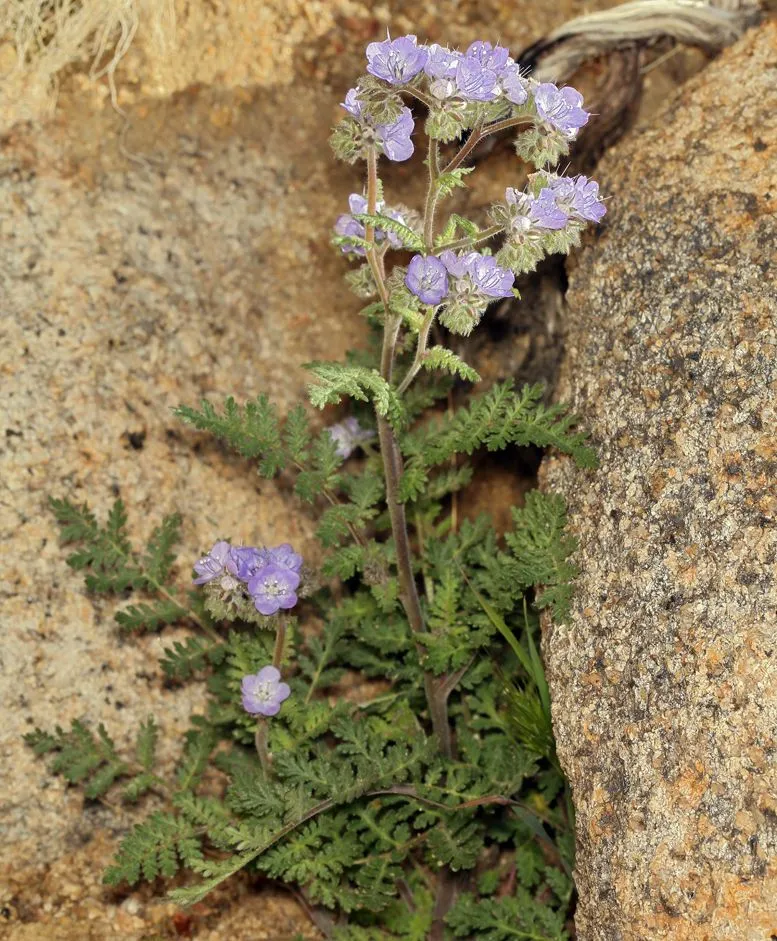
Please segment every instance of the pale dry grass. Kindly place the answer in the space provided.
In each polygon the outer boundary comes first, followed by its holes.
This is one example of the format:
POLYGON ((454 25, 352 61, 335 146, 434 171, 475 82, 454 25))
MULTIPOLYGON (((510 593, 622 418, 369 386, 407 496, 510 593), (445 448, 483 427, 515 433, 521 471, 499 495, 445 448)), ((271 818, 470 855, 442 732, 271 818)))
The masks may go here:
POLYGON ((86 70, 92 79, 106 76, 114 104, 116 100, 115 70, 130 47, 141 24, 148 44, 162 55, 169 53, 175 34, 175 0, 4 0, 0 4, 0 111, 11 104, 18 116, 37 116, 54 108, 60 76, 74 65, 86 70))

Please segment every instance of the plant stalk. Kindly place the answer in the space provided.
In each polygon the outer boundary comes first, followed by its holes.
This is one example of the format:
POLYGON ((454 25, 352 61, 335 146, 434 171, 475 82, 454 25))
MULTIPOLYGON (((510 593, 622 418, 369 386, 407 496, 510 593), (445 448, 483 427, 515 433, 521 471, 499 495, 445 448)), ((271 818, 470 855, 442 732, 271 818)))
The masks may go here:
POLYGON ((422 366, 427 347, 428 338, 434 319, 436 312, 436 308, 431 308, 425 317, 419 332, 417 347, 413 362, 409 368, 407 373, 397 390, 397 394, 401 396, 407 389, 410 385, 422 366))
MULTIPOLYGON (((425 633, 426 627, 413 571, 411 551, 404 504, 399 500, 399 487, 402 471, 402 461, 392 427, 386 417, 378 414, 377 421, 386 488, 386 496, 395 548, 402 603, 412 630, 417 635, 425 633)), ((381 358, 381 376, 391 384, 396 343, 402 318, 390 316, 388 293, 379 261, 376 256, 374 227, 365 226, 365 238, 370 244, 367 256, 386 313, 381 358)), ((430 672, 424 672, 424 686, 433 728, 442 754, 447 758, 452 757, 452 745, 447 713, 447 702, 430 672)), ((375 149, 370 148, 367 160, 368 170, 367 191, 368 213, 374 215, 377 201, 377 155, 375 149)), ((433 165, 430 161, 430 174, 433 179, 433 165)), ((419 654, 424 652, 418 644, 419 654)))
POLYGON ((264 774, 269 779, 272 775, 272 762, 268 748, 267 741, 268 735, 267 720, 263 717, 258 717, 255 735, 255 746, 264 774))
POLYGON ((439 148, 438 142, 430 137, 429 142, 427 162, 428 164, 429 180, 424 212, 424 242, 427 250, 431 250, 433 246, 434 232, 434 218, 438 194, 436 185, 439 148))
POLYGON ((287 629, 285 620, 280 619, 276 631, 276 635, 272 661, 272 665, 279 671, 282 663, 285 646, 286 631, 287 629))
POLYGON ((493 123, 484 127, 478 127, 474 128, 469 138, 452 160, 443 168, 443 173, 448 173, 459 168, 464 161, 480 142, 486 137, 504 130, 527 123, 533 123, 532 118, 525 116, 508 118, 493 123))

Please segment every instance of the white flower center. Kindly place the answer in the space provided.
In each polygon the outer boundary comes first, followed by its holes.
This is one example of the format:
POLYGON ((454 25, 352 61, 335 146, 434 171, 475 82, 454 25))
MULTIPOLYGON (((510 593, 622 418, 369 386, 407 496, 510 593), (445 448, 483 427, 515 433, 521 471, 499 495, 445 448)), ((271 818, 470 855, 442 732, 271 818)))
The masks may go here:
POLYGON ((276 597, 285 593, 285 587, 276 579, 267 579, 263 585, 263 592, 270 597, 276 597))

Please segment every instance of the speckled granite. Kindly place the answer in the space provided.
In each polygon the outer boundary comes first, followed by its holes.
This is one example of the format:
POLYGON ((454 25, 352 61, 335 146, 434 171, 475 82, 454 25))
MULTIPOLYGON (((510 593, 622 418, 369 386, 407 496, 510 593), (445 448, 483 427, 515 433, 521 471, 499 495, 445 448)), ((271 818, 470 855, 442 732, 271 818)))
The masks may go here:
POLYGON ((750 34, 671 99, 661 117, 608 155, 596 174, 611 202, 607 221, 579 258, 568 295, 567 350, 558 396, 572 399, 600 444, 601 470, 584 475, 561 459, 546 467, 547 483, 567 495, 582 568, 571 623, 546 630, 545 646, 560 758, 573 783, 578 825, 578 941, 766 941, 777 936, 777 326, 777 24, 750 34))

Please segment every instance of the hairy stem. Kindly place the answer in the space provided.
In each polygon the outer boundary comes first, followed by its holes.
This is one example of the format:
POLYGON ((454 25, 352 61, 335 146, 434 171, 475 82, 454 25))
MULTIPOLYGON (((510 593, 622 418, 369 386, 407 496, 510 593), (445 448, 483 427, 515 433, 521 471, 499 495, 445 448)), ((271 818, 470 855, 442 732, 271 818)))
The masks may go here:
MULTIPOLYGON (((412 566, 411 552, 404 504, 399 501, 399 483, 401 475, 401 460, 391 426, 385 418, 378 416, 378 428, 386 482, 386 495, 395 547, 402 602, 412 630, 416 634, 425 633, 426 629, 412 566)), ((433 727, 442 754, 447 758, 452 758, 452 745, 447 713, 447 702, 433 676, 430 672, 425 672, 424 681, 426 696, 433 727)))
POLYGON ((272 777, 272 763, 267 743, 268 731, 267 721, 264 717, 260 717, 257 721, 255 736, 255 746, 263 770, 267 778, 272 777))
POLYGON ((285 621, 281 619, 276 630, 276 635, 272 663, 273 666, 280 670, 284 652, 287 626, 285 621))
POLYGON ((424 242, 427 250, 431 250, 433 246, 434 232, 434 217, 438 194, 436 185, 439 145, 437 141, 430 137, 427 160, 429 179, 425 205, 423 225, 424 233, 424 242))
POLYGON ((460 167, 481 140, 490 135, 522 124, 533 123, 532 119, 525 116, 507 118, 482 127, 475 127, 467 140, 456 155, 443 169, 443 173, 448 173, 460 167))
POLYGON ((504 225, 495 224, 483 230, 475 236, 468 236, 439 246, 434 250, 437 255, 447 250, 455 250, 461 248, 471 248, 480 243, 489 240, 504 231, 504 225))
POLYGON ((402 395, 410 385, 422 366, 427 347, 428 338, 434 319, 436 312, 436 308, 431 308, 425 317, 419 333, 416 351, 413 362, 409 368, 407 373, 397 390, 398 395, 402 395))
MULTIPOLYGON (((425 633, 426 627, 414 575, 405 508, 399 497, 399 487, 402 471, 402 460, 393 430, 385 416, 377 415, 378 429, 386 488, 386 497, 397 558, 397 567, 403 606, 412 630, 417 635, 425 633)), ((381 375, 389 384, 392 380, 395 350, 401 319, 390 316, 388 292, 381 266, 376 254, 374 227, 366 226, 365 238, 369 243, 367 257, 385 309, 385 318, 381 362, 381 375)), ((434 731, 443 755, 449 759, 452 755, 451 735, 447 715, 447 702, 440 692, 432 674, 425 671, 424 678, 426 696, 434 731)), ((368 153, 367 212, 374 215, 377 201, 377 153, 372 147, 368 153)))

